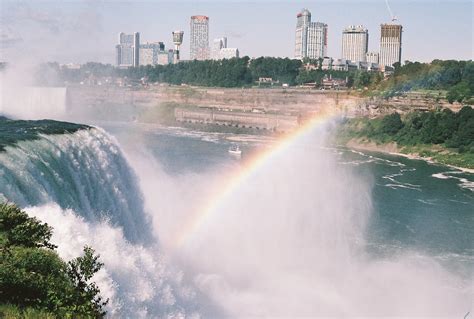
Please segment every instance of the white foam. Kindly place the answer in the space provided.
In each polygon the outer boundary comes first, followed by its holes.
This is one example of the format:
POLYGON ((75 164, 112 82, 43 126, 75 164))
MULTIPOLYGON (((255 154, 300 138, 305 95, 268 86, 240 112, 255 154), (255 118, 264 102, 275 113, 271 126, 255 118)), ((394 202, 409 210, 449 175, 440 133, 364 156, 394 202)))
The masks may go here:
POLYGON ((62 258, 69 260, 80 255, 85 244, 92 246, 100 256, 100 260, 106 265, 93 279, 98 285, 103 296, 111 299, 107 308, 109 317, 126 317, 141 318, 162 317, 171 318, 188 317, 193 318, 198 316, 194 290, 182 283, 182 274, 169 268, 166 264, 158 246, 152 244, 148 247, 131 244, 125 239, 121 230, 110 226, 105 222, 92 224, 86 222, 71 210, 61 210, 55 203, 42 206, 26 208, 27 214, 34 216, 47 223, 54 228, 52 242, 58 246, 57 251, 62 258))

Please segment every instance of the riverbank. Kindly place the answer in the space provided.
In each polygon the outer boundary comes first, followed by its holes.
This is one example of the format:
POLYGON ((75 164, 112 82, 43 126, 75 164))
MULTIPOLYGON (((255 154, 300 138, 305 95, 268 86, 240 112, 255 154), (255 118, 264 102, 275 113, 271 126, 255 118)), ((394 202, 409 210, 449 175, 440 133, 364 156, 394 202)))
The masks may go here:
POLYGON ((474 174, 474 166, 471 164, 474 158, 471 153, 471 158, 466 158, 470 154, 460 154, 456 152, 451 152, 445 148, 439 146, 429 145, 425 145, 413 147, 399 147, 395 142, 387 143, 377 143, 368 139, 360 138, 352 138, 341 143, 351 149, 373 152, 405 157, 410 159, 423 160, 431 163, 443 165, 466 172, 474 174))
POLYGON ((337 144, 372 151, 388 153, 421 159, 462 169, 474 170, 474 109, 469 106, 464 106, 460 111, 456 113, 448 109, 424 112, 414 111, 401 115, 395 112, 387 115, 374 118, 360 117, 346 119, 340 123, 335 135, 337 144))

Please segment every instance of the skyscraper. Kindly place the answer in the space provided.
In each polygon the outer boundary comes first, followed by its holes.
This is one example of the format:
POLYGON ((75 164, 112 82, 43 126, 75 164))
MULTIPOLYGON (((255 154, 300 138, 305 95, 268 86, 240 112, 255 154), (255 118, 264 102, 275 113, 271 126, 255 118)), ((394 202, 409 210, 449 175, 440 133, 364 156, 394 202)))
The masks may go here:
POLYGON ((327 54, 327 24, 319 22, 311 22, 308 29, 307 48, 307 57, 311 59, 315 59, 324 58, 327 54))
POLYGON ((365 62, 368 49, 368 30, 361 25, 357 26, 350 26, 343 30, 342 39, 342 59, 349 60, 355 62, 365 62))
POLYGON ((391 66, 397 62, 401 63, 402 39, 402 25, 394 24, 382 24, 381 27, 380 50, 379 61, 380 65, 385 66, 391 66))
POLYGON ((190 29, 190 60, 204 60, 209 59, 209 17, 201 15, 191 16, 190 29))
POLYGON ((139 56, 139 65, 154 65, 158 64, 158 57, 159 53, 164 51, 165 50, 165 46, 163 42, 157 42, 153 43, 148 43, 142 44, 140 45, 139 56))
POLYGON ((116 62, 117 66, 122 67, 128 67, 133 66, 135 67, 139 65, 140 36, 138 32, 131 34, 126 34, 122 32, 119 35, 119 43, 116 47, 116 62))
POLYGON ((319 22, 311 22, 311 15, 310 10, 304 9, 299 13, 297 15, 297 21, 295 37, 295 58, 302 59, 307 57, 313 59, 322 58, 327 55, 327 24, 319 22))

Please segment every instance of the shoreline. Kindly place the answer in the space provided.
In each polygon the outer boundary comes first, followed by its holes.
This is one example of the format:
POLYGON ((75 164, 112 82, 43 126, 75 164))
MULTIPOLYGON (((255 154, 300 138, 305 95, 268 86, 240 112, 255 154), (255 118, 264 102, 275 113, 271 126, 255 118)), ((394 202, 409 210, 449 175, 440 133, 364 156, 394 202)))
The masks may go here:
POLYGON ((415 153, 402 153, 396 144, 397 143, 379 144, 379 145, 374 142, 363 142, 356 139, 351 139, 344 144, 347 148, 359 150, 364 151, 376 152, 395 156, 399 156, 413 160, 422 160, 430 164, 433 164, 445 166, 462 171, 462 172, 467 173, 474 174, 474 169, 462 167, 457 166, 439 162, 430 157, 424 157, 419 155, 415 153))

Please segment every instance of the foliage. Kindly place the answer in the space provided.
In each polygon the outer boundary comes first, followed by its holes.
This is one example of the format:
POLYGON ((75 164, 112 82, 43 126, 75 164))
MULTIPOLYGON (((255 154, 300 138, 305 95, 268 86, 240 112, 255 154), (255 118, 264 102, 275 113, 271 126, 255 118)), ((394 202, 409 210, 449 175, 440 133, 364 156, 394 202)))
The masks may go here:
POLYGON ((393 135, 399 132, 399 131, 403 126, 400 115, 396 112, 386 116, 382 119, 381 126, 381 132, 386 134, 393 135))
POLYGON ((281 84, 285 83, 292 85, 311 83, 320 83, 325 76, 340 79, 347 79, 347 87, 366 90, 371 95, 379 95, 385 98, 396 96, 412 90, 446 90, 448 102, 473 103, 474 87, 474 61, 434 60, 430 63, 425 63, 405 61, 404 65, 395 64, 394 74, 387 78, 380 72, 369 72, 358 70, 341 71, 331 70, 322 70, 322 61, 306 59, 302 61, 288 58, 262 57, 251 59, 247 57, 218 60, 195 61, 183 61, 177 64, 132 67, 127 69, 117 68, 109 64, 94 63, 90 62, 82 65, 80 69, 70 69, 60 66, 56 63, 43 64, 38 71, 37 82, 43 85, 56 85, 71 82, 77 83, 95 77, 123 77, 136 82, 144 78, 152 82, 161 82, 177 85, 186 84, 190 85, 214 87, 244 87, 253 85, 262 77, 271 78, 281 84), (303 65, 309 64, 315 67, 311 70, 307 70, 303 65))
POLYGON ((101 299, 99 289, 91 280, 93 276, 103 265, 90 247, 84 247, 84 255, 66 263, 57 254, 54 250, 56 246, 50 243, 52 228, 33 217, 29 217, 26 213, 15 206, 10 204, 0 204, 0 304, 12 306, 2 308, 14 312, 16 306, 24 316, 25 311, 35 311, 48 313, 53 317, 79 318, 88 317, 98 318, 105 316, 104 306, 108 302, 101 299))
POLYGON ((17 319, 56 319, 55 315, 47 311, 29 307, 21 309, 16 306, 8 304, 3 304, 5 305, 0 305, 0 318, 17 319))
POLYGON ((75 288, 76 295, 74 298, 75 311, 80 314, 86 315, 90 314, 94 314, 95 317, 103 317, 106 313, 103 309, 109 301, 107 300, 104 301, 100 295, 100 290, 94 282, 91 282, 93 275, 101 269, 104 264, 99 261, 99 256, 94 254, 94 250, 90 247, 85 246, 84 249, 84 255, 76 258, 68 262, 67 271, 68 276, 72 281, 75 288))
POLYGON ((419 151, 434 157, 445 163, 454 163, 468 167, 474 167, 474 108, 466 106, 456 113, 448 109, 429 112, 410 112, 402 118, 396 113, 373 119, 359 118, 347 120, 342 126, 339 136, 341 140, 347 141, 352 138, 362 138, 381 143, 395 142, 401 148, 407 151, 419 151))
POLYGON ((474 94, 474 61, 435 60, 430 63, 425 63, 405 61, 405 65, 396 67, 394 74, 385 81, 380 82, 375 88, 381 91, 383 96, 388 97, 412 90, 422 90, 426 89, 433 90, 448 90, 446 97, 450 103, 456 102, 469 102, 474 94))
POLYGON ((378 144, 395 143, 401 153, 414 154, 431 158, 437 162, 461 167, 474 168, 474 109, 466 105, 457 114, 448 109, 429 112, 411 112, 402 117, 392 114, 379 118, 370 119, 366 118, 359 118, 347 119, 342 123, 337 135, 338 141, 342 143, 346 143, 353 139, 360 141, 372 141, 378 144))
POLYGON ((46 247, 52 249, 57 247, 49 242, 52 235, 52 229, 46 224, 41 224, 35 217, 31 218, 23 211, 12 205, 1 204, 0 207, 1 212, 0 219, 0 230, 4 235, 1 242, 4 247, 17 246, 22 246, 32 248, 46 247))

